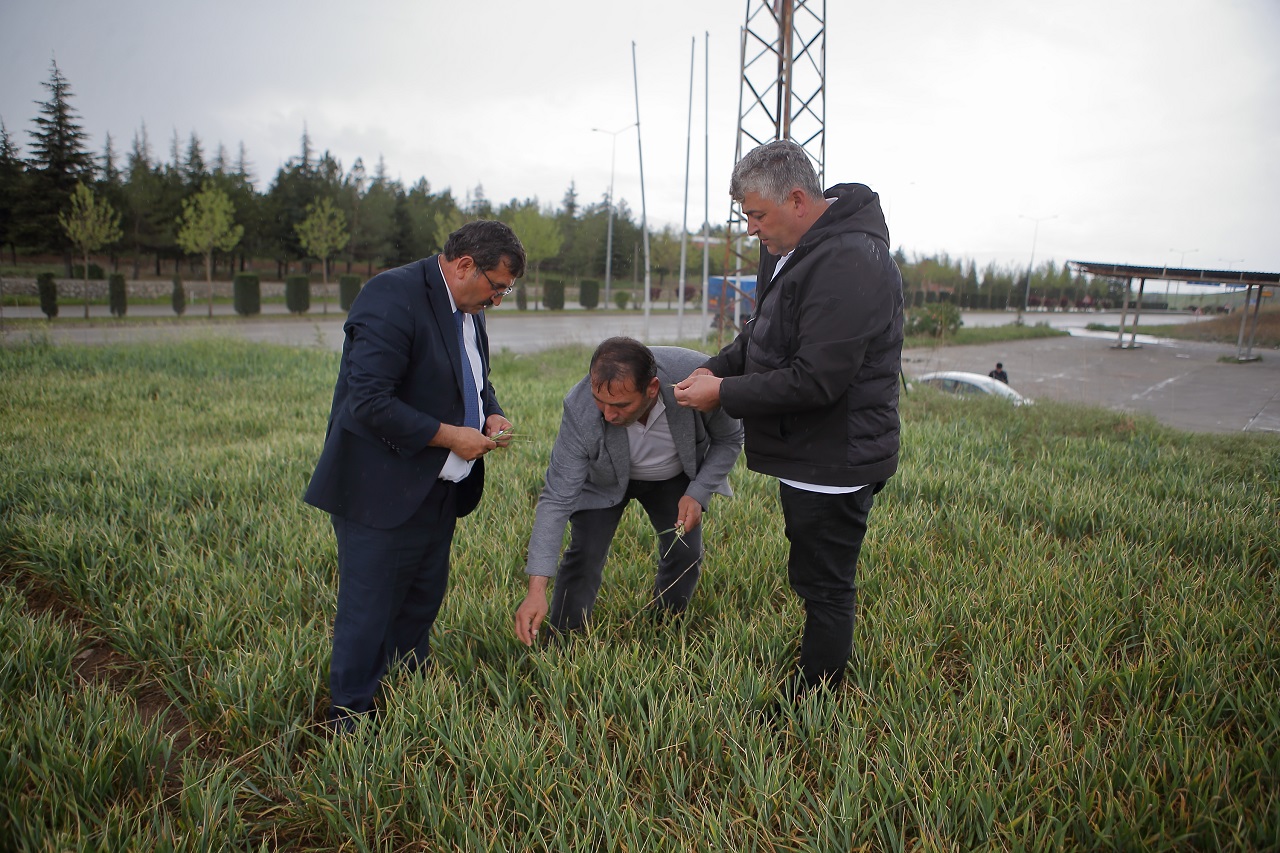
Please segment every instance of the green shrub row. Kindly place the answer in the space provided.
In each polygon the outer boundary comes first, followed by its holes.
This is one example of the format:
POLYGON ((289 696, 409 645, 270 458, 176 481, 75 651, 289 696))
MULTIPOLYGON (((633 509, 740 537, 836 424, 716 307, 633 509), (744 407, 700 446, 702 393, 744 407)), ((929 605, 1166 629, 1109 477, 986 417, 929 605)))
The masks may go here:
POLYGON ((310 278, 306 275, 291 275, 285 279, 285 290, 286 306, 290 313, 299 314, 305 313, 309 310, 311 302, 311 285, 310 278))
MULTIPOLYGON (((235 276, 233 283, 233 307, 241 317, 261 314, 261 288, 259 275, 251 273, 242 273, 235 276)), ((288 310, 296 314, 306 313, 310 308, 311 281, 307 275, 290 275, 285 282, 285 297, 288 310)), ((59 298, 56 278, 54 272, 42 272, 36 277, 40 308, 48 320, 56 318, 59 312, 59 298)), ((108 278, 108 304, 111 315, 118 318, 124 317, 128 308, 127 281, 124 274, 112 273, 108 278)), ((362 276, 351 274, 339 277, 339 303, 343 311, 349 310, 362 285, 362 276)), ((186 312, 188 295, 181 276, 175 274, 172 279, 171 304, 175 315, 182 316, 186 312)))
POLYGON ((233 281, 233 306, 236 313, 241 316, 249 316, 261 314, 261 300, 259 276, 251 273, 242 273, 236 275, 233 281))

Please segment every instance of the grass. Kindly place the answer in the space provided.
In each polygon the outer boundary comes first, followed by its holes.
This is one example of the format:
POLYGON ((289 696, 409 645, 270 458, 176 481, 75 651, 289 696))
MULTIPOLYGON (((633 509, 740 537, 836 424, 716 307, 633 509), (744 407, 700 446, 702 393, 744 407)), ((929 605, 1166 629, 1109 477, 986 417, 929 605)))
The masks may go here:
POLYGON ((941 346, 977 345, 1000 342, 1065 336, 1068 332, 1051 328, 1047 323, 1027 325, 1011 322, 1003 325, 982 327, 961 327, 951 334, 942 336, 922 335, 911 336, 905 339, 904 348, 929 348, 941 346))
POLYGON ((493 380, 524 442, 491 457, 484 503, 459 526, 450 592, 433 637, 436 665, 422 676, 389 679, 377 730, 330 742, 312 727, 327 702, 324 674, 337 575, 328 519, 299 501, 319 449, 337 355, 225 341, 174 346, 0 349, 0 692, 0 836, 14 849, 575 850, 1126 849, 1273 849, 1280 846, 1280 636, 1276 571, 1280 556, 1280 444, 1273 436, 1190 436, 1129 415, 1043 403, 1021 408, 918 391, 905 400, 902 469, 878 499, 863 556, 856 650, 846 690, 806 701, 776 729, 754 715, 793 664, 802 612, 788 588, 776 484, 739 466, 732 475, 736 497, 715 502, 706 517, 704 577, 685 620, 669 626, 634 618, 651 590, 657 542, 642 513, 629 509, 619 529, 591 634, 566 646, 527 650, 515 640, 510 620, 524 592, 523 552, 565 391, 584 371, 586 348, 497 358, 493 380), (172 714, 147 710, 158 693, 172 714))
MULTIPOLYGON (((1236 345, 1239 341, 1241 321, 1239 312, 1231 315, 1209 317, 1190 322, 1174 324, 1146 324, 1137 326, 1137 333, 1184 340, 1236 345)), ((1251 310, 1245 326, 1245 344, 1249 343, 1250 335, 1254 333, 1254 347, 1262 349, 1280 349, 1280 308, 1264 308, 1258 314, 1256 334, 1253 330, 1253 315, 1251 310)), ((1090 324, 1089 329, 1116 332, 1119 327, 1100 324, 1090 324)), ((1126 333, 1133 330, 1126 326, 1126 333)))

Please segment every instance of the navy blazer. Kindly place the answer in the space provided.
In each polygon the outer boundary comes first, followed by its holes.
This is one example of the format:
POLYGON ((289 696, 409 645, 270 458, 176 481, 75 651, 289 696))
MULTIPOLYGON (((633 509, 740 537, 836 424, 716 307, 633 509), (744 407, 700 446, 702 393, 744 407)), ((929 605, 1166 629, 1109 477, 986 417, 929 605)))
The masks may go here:
MULTIPOLYGON (((448 292, 436 256, 381 273, 368 281, 353 302, 344 326, 345 340, 323 450, 303 500, 332 514, 376 529, 390 529, 405 523, 424 502, 448 456, 448 449, 428 446, 442 423, 463 425, 462 363, 448 292)), ((474 315, 484 378, 481 399, 484 417, 502 412, 489 379, 489 347, 483 312, 474 315)), ((468 477, 459 484, 457 515, 464 516, 477 506, 483 489, 483 458, 479 458, 468 477)))

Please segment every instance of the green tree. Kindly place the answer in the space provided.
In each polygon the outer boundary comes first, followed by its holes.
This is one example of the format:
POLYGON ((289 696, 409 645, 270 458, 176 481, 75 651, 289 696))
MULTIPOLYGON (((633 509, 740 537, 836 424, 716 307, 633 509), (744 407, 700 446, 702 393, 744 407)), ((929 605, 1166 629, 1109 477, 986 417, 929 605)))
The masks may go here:
POLYGON ((399 200, 400 212, 403 217, 402 254, 406 261, 428 256, 441 250, 444 243, 437 231, 437 214, 450 221, 454 221, 456 212, 458 224, 471 217, 462 217, 449 189, 440 194, 433 194, 426 179, 419 179, 409 191, 399 200))
POLYGON ((184 180, 189 189, 193 191, 204 185, 209 175, 201 141, 193 130, 190 135, 186 151, 181 164, 181 169, 184 180))
POLYGON ((240 241, 244 231, 243 226, 235 223, 235 208, 225 193, 215 187, 207 186, 191 198, 182 200, 183 214, 178 221, 177 243, 187 254, 204 255, 206 278, 208 289, 208 316, 213 317, 212 263, 214 251, 230 251, 240 241))
POLYGON ((438 210, 433 213, 434 227, 433 231, 434 241, 443 248, 448 236, 468 221, 461 211, 455 207, 450 210, 438 210))
POLYGON ((25 177, 18 150, 2 120, 0 120, 0 247, 8 245, 12 261, 16 266, 16 242, 18 223, 18 205, 22 195, 22 184, 25 177))
POLYGON ((277 261, 278 273, 282 279, 290 263, 304 257, 305 251, 299 242, 296 226, 306 218, 308 205, 325 196, 338 195, 337 191, 331 193, 325 190, 309 135, 304 128, 299 155, 290 159, 279 169, 266 197, 263 223, 265 244, 263 248, 277 261))
POLYGON ((31 131, 30 180, 23 195, 23 211, 20 220, 24 229, 20 241, 26 245, 62 253, 69 274, 72 248, 58 222, 58 217, 67 207, 78 183, 91 180, 94 171, 93 158, 85 146, 87 135, 77 121, 78 116, 70 103, 72 88, 54 61, 51 66, 50 79, 42 84, 49 93, 49 100, 39 103, 40 113, 34 120, 36 128, 31 131))
POLYGON ((360 230, 357 241, 352 247, 352 253, 356 260, 366 261, 366 277, 372 277, 375 264, 391 256, 394 250, 394 233, 397 185, 388 179, 384 160, 379 157, 374 176, 362 198, 360 208, 360 230))
POLYGON ((533 269, 535 286, 539 281, 540 270, 542 263, 558 255, 564 242, 564 236, 559 223, 550 211, 545 213, 539 210, 537 200, 533 199, 517 207, 510 212, 508 223, 521 241, 525 249, 528 264, 533 269))
POLYGON ((346 216, 334 206, 332 200, 326 197, 307 206, 307 217, 295 227, 301 244, 308 254, 320 260, 322 268, 322 313, 327 313, 327 270, 329 257, 346 246, 350 238, 346 225, 346 216))
POLYGON ((77 183, 66 211, 59 213, 58 220, 71 245, 80 251, 84 264, 84 315, 87 320, 89 316, 89 304, 88 271, 90 254, 107 245, 117 242, 124 235, 119 226, 120 216, 107 201, 97 199, 93 192, 83 183, 77 183))
MULTIPOLYGON (((652 299, 656 301, 666 288, 665 280, 668 275, 678 274, 681 248, 681 238, 669 224, 659 232, 651 233, 650 241, 652 264, 652 272, 657 274, 658 278, 657 284, 653 288, 652 299)), ((667 291, 667 308, 671 307, 673 295, 678 286, 678 279, 671 290, 667 291)))

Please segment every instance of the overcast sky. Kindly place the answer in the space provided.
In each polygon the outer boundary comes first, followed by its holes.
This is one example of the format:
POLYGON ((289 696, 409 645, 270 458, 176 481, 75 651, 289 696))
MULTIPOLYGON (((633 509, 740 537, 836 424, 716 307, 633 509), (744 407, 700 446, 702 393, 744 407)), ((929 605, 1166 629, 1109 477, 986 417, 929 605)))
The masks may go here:
MULTIPOLYGON (((97 153, 109 132, 122 155, 145 122, 155 154, 166 159, 175 130, 184 145, 194 130, 210 159, 221 142, 233 156, 243 141, 263 190, 286 159, 297 154, 304 125, 318 151, 328 149, 347 169, 360 156, 371 173, 381 155, 390 174, 412 184, 419 176, 462 199, 479 183, 492 202, 533 197, 558 207, 571 181, 584 202, 603 198, 609 187, 611 146, 616 138, 616 194, 641 216, 640 172, 635 130, 607 135, 636 121, 631 42, 635 47, 648 221, 655 227, 683 222, 691 41, 697 47, 688 223, 697 229, 704 211, 704 142, 709 139, 710 220, 727 220, 739 97, 739 40, 746 0, 543 0, 444 0, 337 2, 330 0, 4 0, 0 5, 0 116, 25 155, 53 58, 74 89, 73 103, 97 153), (710 78, 709 134, 704 138, 704 74, 710 78)), ((827 3, 826 182, 861 181, 882 195, 894 245, 913 252, 1022 265, 1051 258, 1280 272, 1280 3, 1275 0, 969 0, 835 0, 827 3)))

